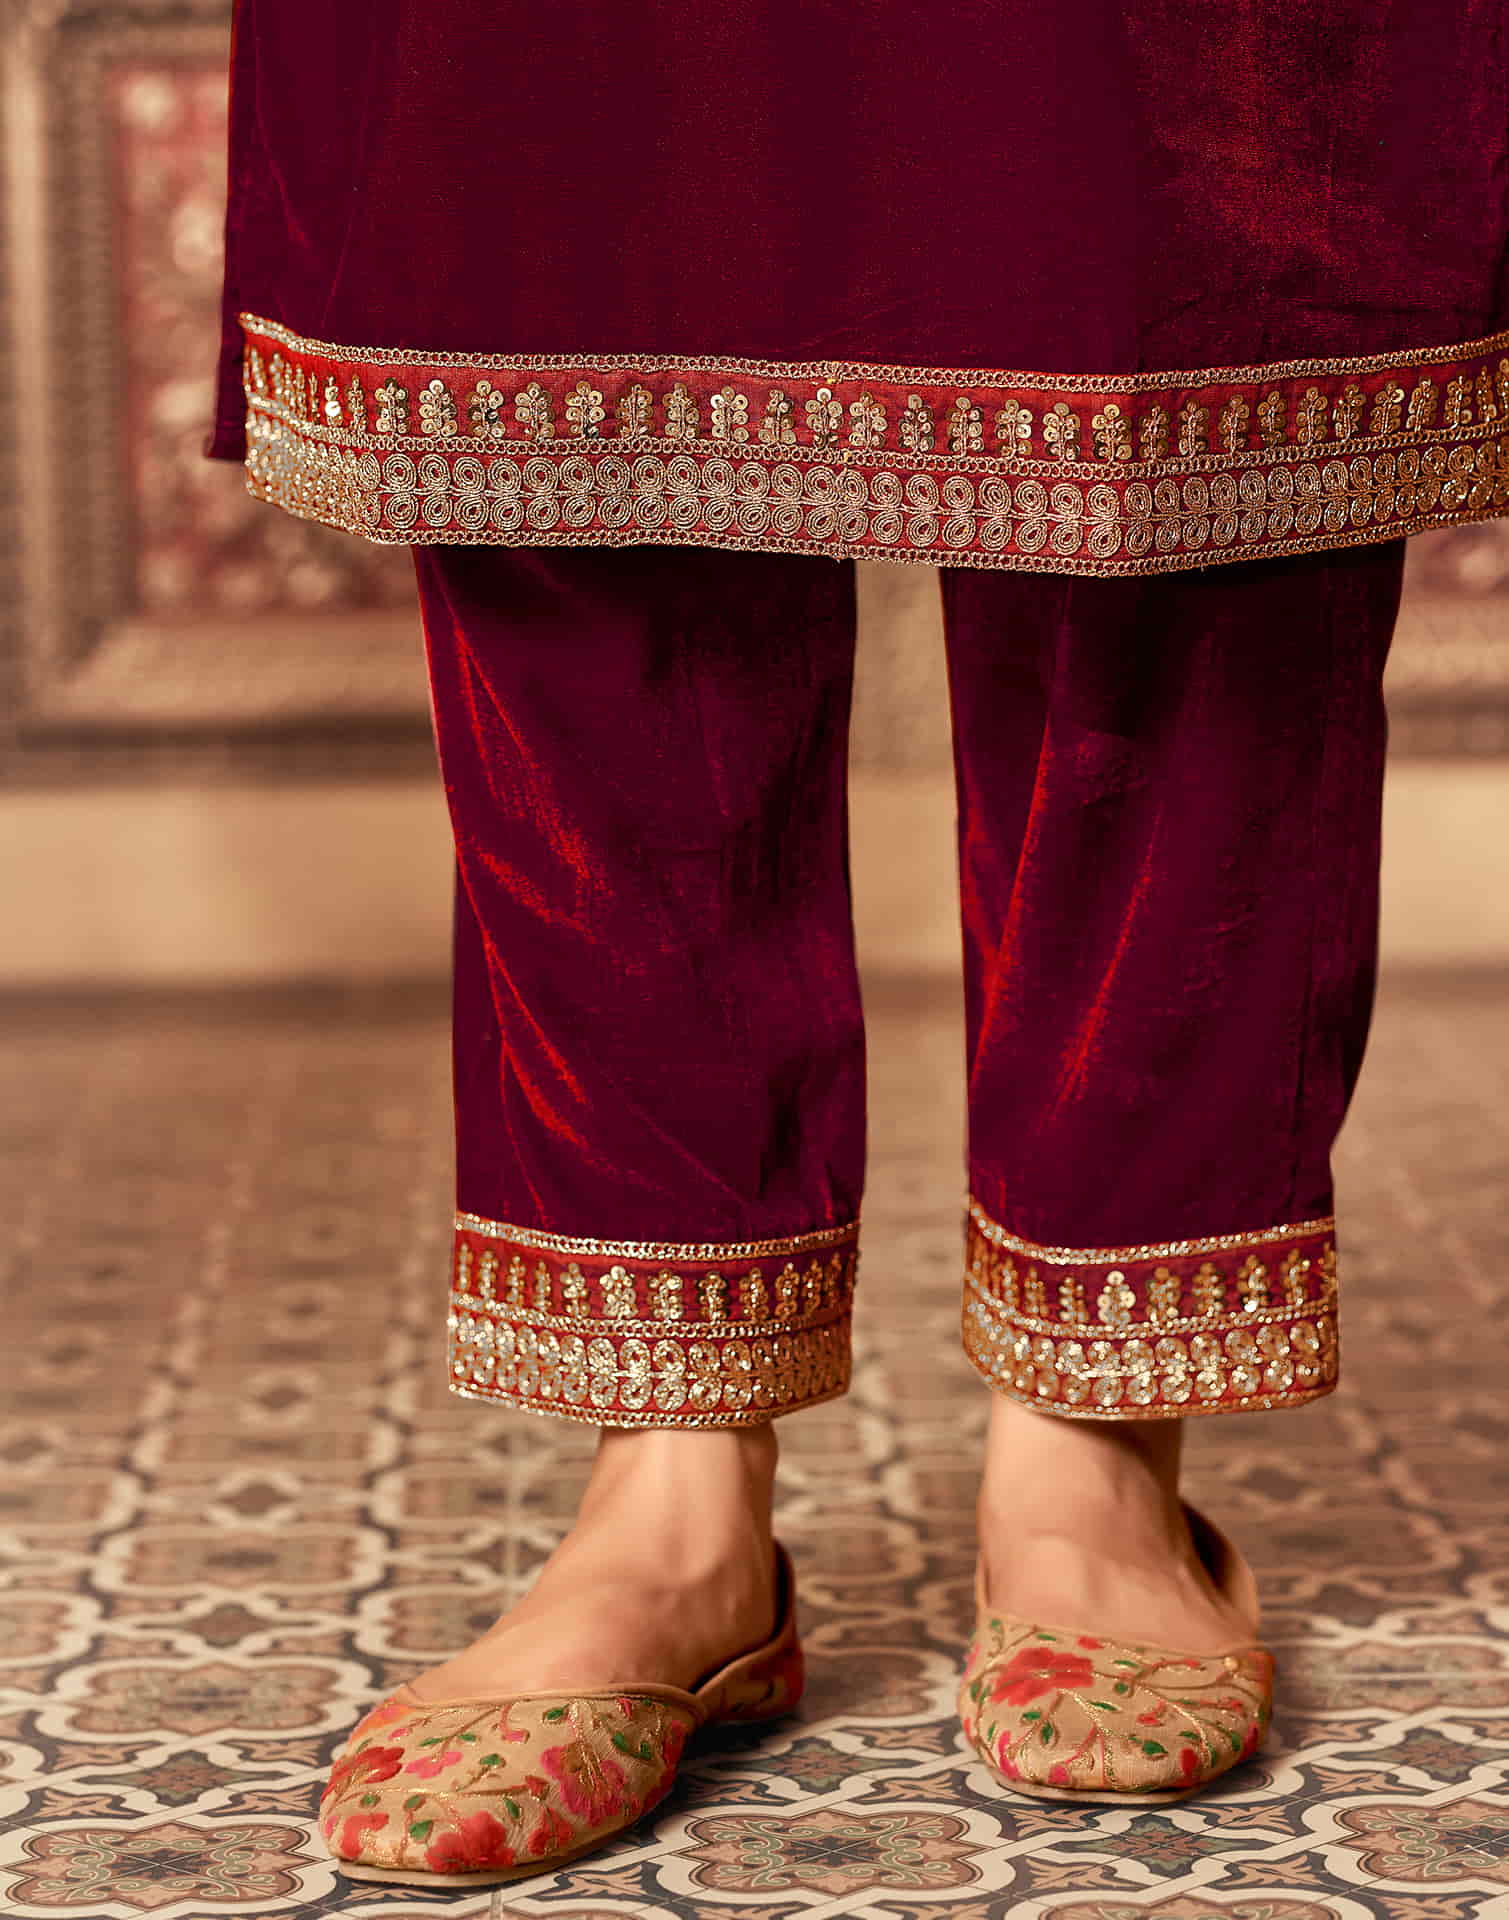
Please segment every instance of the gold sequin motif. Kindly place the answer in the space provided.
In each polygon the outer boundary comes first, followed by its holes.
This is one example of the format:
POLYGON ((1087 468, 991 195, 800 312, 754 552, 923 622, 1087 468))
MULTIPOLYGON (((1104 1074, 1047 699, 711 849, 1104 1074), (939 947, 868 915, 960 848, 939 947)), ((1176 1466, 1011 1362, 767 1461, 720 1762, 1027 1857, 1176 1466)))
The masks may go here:
POLYGON ((457 1217, 449 1331, 450 1380, 456 1392, 606 1425, 723 1425, 768 1418, 843 1393, 849 1380, 849 1337, 859 1221, 788 1238, 738 1244, 620 1243, 560 1236, 460 1213, 457 1217), (526 1251, 537 1256, 529 1304, 522 1298, 526 1251), (501 1301, 493 1277, 505 1257, 510 1282, 501 1301))
POLYGON ((272 321, 243 313, 248 489, 270 503, 381 542, 430 540, 532 544, 667 541, 1082 573, 1139 574, 1372 541, 1509 512, 1509 333, 1414 353, 1118 377, 734 360, 411 353, 309 340, 272 321))
POLYGON ((993 1220, 972 1196, 967 1199, 963 1343, 971 1361, 996 1389, 1048 1411, 1083 1417, 1169 1417, 1299 1404, 1330 1391, 1338 1379, 1334 1223, 1330 1218, 1157 1246, 1055 1249, 1024 1241, 993 1220))

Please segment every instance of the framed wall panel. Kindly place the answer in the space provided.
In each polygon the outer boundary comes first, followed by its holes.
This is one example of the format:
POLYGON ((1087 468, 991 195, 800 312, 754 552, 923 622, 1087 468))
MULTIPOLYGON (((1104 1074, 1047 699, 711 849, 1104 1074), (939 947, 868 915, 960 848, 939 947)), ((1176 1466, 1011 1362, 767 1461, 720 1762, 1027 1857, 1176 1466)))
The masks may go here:
POLYGON ((247 495, 240 468, 201 455, 212 404, 222 246, 229 11, 223 0, 92 6, 77 0, 11 0, 4 17, 5 225, 3 312, 7 469, 1 482, 6 613, 0 648, 7 717, 2 765, 11 782, 256 773, 303 778, 426 769, 430 764, 426 694, 410 558, 270 511, 247 495))

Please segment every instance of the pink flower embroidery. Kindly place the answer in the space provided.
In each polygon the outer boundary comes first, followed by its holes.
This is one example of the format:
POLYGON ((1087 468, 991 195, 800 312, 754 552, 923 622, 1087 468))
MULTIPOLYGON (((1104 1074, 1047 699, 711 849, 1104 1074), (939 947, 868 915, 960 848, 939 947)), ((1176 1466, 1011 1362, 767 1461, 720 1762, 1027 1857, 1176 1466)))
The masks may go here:
POLYGON ((398 1772, 404 1756, 402 1747, 379 1747, 367 1746, 356 1752, 347 1752, 335 1762, 321 1800, 338 1798, 354 1788, 368 1786, 391 1778, 398 1772))
POLYGON ((578 1740, 545 1750, 540 1757, 540 1764, 558 1784, 561 1798, 567 1810, 589 1826, 598 1826, 631 1810, 631 1797, 626 1790, 626 1776, 618 1763, 597 1752, 587 1741, 578 1740))
POLYGON ((991 1700, 1023 1707, 1044 1693, 1087 1685, 1095 1677, 1092 1663, 1083 1656, 1048 1647, 1040 1646, 1021 1648, 991 1680, 991 1700))
POLYGON ((444 1770, 461 1762, 464 1756, 460 1748, 446 1746, 437 1751, 433 1751, 420 1758, 410 1761, 403 1769, 404 1773, 425 1779, 433 1779, 444 1770))
POLYGON ((341 1826, 338 1838, 333 1841, 331 1850, 337 1857, 354 1861, 361 1859, 363 1852, 363 1837, 366 1832, 379 1830, 387 1824, 389 1816, 386 1812, 366 1811, 348 1816, 341 1826))
POLYGON ((353 1730, 350 1738, 353 1743, 357 1743, 384 1727, 412 1717, 412 1709, 391 1697, 377 1704, 364 1716, 353 1730))
POLYGON ((508 1844, 508 1830, 487 1811, 477 1811, 465 1816, 453 1827, 435 1836, 425 1850, 425 1861, 434 1872, 463 1873, 517 1865, 516 1851, 508 1844))
POLYGON ((553 1808, 547 1805, 542 1807, 540 1821, 528 1836, 526 1844, 529 1853, 537 1858, 571 1844, 575 1837, 569 1823, 553 1808))

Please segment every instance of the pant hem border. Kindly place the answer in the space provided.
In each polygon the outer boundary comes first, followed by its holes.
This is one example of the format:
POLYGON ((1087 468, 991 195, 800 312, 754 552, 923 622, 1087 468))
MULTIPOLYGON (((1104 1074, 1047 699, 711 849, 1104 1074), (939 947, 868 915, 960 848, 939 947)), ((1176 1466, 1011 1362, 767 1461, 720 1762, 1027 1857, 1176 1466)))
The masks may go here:
POLYGON ((452 1379, 448 1390, 465 1400, 487 1402, 541 1417, 561 1418, 596 1427, 637 1430, 653 1428, 715 1428, 753 1426, 842 1397, 849 1389, 850 1381, 847 1375, 838 1383, 803 1399, 776 1406, 753 1405, 738 1410, 722 1409, 709 1413, 690 1415, 669 1415, 657 1409, 631 1411, 532 1398, 515 1391, 501 1391, 494 1387, 481 1387, 452 1379))
POLYGON ((754 1424, 846 1392, 850 1380, 852 1303, 857 1267, 858 1220, 764 1241, 731 1243, 615 1242, 548 1234, 465 1213, 457 1214, 448 1334, 448 1378, 454 1392, 603 1426, 668 1427, 754 1424))
POLYGON ((1043 1246, 1014 1234, 967 1194, 961 1339, 967 1356, 993 1389, 1042 1411, 1078 1418, 1178 1418, 1199 1414, 1269 1410, 1304 1403, 1332 1391, 1338 1381, 1338 1329, 1334 1217, 1284 1223, 1262 1229, 1136 1246, 1099 1249, 1043 1246))

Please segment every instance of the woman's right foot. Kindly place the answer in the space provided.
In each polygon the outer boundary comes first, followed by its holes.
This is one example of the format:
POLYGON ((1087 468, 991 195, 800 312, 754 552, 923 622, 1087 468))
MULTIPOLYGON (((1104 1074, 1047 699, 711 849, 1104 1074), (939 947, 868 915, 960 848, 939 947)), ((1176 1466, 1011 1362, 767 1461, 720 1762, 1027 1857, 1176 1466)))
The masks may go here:
POLYGON ((473 1644, 421 1675, 410 1688, 422 1700, 432 1701, 652 1681, 693 1689, 705 1675, 771 1636, 778 1623, 771 1508, 778 1446, 772 1425, 705 1429, 605 1429, 577 1518, 526 1594, 473 1644))

